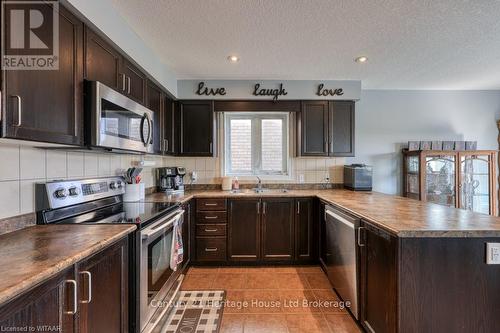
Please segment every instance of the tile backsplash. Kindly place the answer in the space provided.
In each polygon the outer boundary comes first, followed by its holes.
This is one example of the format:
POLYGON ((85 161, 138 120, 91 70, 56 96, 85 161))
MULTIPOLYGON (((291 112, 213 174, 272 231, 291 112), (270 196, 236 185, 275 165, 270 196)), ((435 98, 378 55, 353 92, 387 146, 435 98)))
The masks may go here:
MULTIPOLYGON (((284 180, 280 179, 274 180, 263 180, 264 183, 300 183, 303 176, 303 183, 325 183, 325 179, 328 175, 331 183, 343 183, 343 166, 345 162, 345 158, 291 158, 291 175, 290 179, 284 180)), ((190 175, 192 171, 196 171, 198 176, 197 184, 217 184, 221 183, 221 158, 195 158, 169 157, 164 159, 164 164, 170 166, 182 166, 186 168, 187 175, 185 179, 187 185, 191 179, 190 175)), ((254 177, 248 177, 252 179, 245 181, 243 176, 242 183, 250 183, 255 182, 254 177)))
MULTIPOLYGON (((42 149, 21 145, 6 144, 0 143, 0 155, 2 159, 0 166, 0 219, 13 216, 35 212, 35 183, 59 179, 66 179, 87 178, 119 175, 124 170, 142 159, 155 162, 155 166, 144 168, 142 178, 148 188, 155 185, 154 168, 164 166, 182 166, 187 169, 186 184, 190 183, 190 173, 195 170, 198 174, 197 184, 219 184, 221 175, 220 158, 193 158, 148 156, 144 157, 137 155, 101 153, 90 151, 42 149)), ((329 175, 331 183, 342 183, 342 167, 345 162, 343 158, 291 158, 291 165, 292 176, 289 180, 263 181, 269 183, 298 183, 301 174, 305 183, 321 183, 325 181, 325 176, 329 175)))

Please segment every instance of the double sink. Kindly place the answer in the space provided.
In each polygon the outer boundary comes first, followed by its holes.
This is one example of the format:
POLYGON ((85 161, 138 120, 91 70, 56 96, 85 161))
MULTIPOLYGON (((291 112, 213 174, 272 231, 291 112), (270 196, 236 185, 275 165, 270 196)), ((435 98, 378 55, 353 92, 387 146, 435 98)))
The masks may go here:
POLYGON ((286 189, 278 189, 258 188, 253 188, 251 189, 231 190, 230 193, 233 194, 255 194, 274 193, 286 193, 289 191, 286 189))

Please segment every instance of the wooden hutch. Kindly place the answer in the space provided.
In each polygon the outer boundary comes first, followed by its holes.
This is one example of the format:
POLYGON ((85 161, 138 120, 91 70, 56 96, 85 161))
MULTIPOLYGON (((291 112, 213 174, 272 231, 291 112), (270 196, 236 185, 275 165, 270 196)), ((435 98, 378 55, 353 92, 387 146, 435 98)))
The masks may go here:
POLYGON ((497 216, 498 210, 496 178, 497 164, 496 151, 492 150, 457 151, 421 150, 411 151, 403 148, 403 196, 429 202, 440 204, 497 216))

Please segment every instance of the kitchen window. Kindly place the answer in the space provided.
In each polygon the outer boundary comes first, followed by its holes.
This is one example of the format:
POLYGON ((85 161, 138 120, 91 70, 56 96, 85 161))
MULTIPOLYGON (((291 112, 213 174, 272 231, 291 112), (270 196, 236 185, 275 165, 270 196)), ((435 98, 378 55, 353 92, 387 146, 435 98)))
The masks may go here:
POLYGON ((284 112, 277 113, 257 112, 248 113, 246 112, 228 112, 224 114, 225 141, 224 158, 224 172, 226 175, 239 176, 286 176, 290 173, 288 169, 289 165, 288 143, 289 139, 289 114, 284 112))

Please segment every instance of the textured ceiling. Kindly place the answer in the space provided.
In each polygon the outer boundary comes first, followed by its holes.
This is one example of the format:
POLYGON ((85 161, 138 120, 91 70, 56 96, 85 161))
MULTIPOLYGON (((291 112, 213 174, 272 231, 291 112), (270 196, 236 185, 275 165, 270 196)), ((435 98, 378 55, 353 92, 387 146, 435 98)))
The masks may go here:
POLYGON ((180 78, 227 79, 341 79, 362 80, 363 89, 500 89, 500 1, 496 0, 330 0, 113 0, 114 5, 137 33, 180 78), (238 54, 242 61, 232 65, 225 58, 230 54, 238 54), (369 56, 369 63, 357 64, 352 60, 359 55, 369 56))

